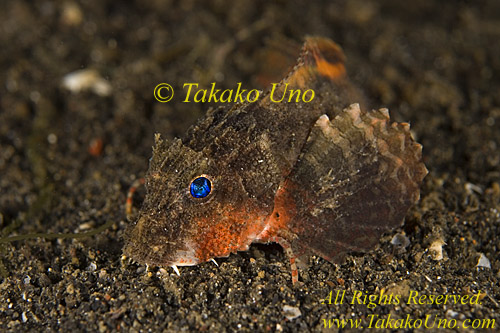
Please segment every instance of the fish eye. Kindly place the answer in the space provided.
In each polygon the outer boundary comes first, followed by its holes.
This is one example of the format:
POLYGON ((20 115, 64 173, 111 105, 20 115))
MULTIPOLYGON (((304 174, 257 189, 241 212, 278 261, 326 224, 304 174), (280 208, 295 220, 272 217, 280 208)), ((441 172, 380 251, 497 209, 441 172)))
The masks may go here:
POLYGON ((191 195, 195 198, 204 198, 208 196, 210 194, 212 185, 210 180, 203 176, 201 176, 196 178, 191 182, 190 187, 190 191, 191 195))

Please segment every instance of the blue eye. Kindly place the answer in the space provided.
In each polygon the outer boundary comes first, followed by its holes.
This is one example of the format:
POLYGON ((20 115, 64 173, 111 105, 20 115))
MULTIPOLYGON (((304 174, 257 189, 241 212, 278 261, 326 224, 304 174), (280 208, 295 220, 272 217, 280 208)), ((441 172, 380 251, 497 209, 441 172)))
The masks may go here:
POLYGON ((190 191, 191 195, 195 198, 203 198, 207 196, 208 196, 211 191, 211 181, 205 177, 201 176, 196 178, 191 182, 190 187, 190 191))

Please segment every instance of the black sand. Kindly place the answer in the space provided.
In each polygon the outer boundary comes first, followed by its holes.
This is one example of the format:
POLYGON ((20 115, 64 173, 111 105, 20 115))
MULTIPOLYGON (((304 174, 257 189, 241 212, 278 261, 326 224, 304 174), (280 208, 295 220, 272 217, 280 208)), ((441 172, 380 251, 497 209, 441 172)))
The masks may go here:
MULTIPOLYGON (((489 331, 499 330, 500 226, 500 3, 496 1, 355 1, 348 2, 216 1, 158 1, 129 3, 94 1, 81 3, 5 1, 0 4, 0 226, 3 236, 40 232, 82 232, 114 220, 113 226, 98 235, 80 240, 56 240, 34 239, 2 244, 0 256, 5 276, 0 281, 0 331, 8 331, 266 331, 336 331, 338 327, 324 328, 330 318, 361 320, 362 327, 375 329, 376 322, 389 330, 399 323, 387 319, 411 319, 405 328, 424 331, 436 319, 456 329, 465 325, 489 325, 489 331), (424 181, 420 202, 407 214, 405 226, 381 238, 379 248, 369 254, 352 254, 343 265, 335 266, 319 258, 311 258, 309 270, 300 272, 301 285, 292 288, 288 262, 279 245, 256 245, 249 251, 212 262, 180 269, 182 275, 138 265, 121 259, 122 235, 127 224, 124 207, 128 187, 146 172, 155 132, 169 139, 180 135, 210 106, 202 103, 181 103, 182 83, 196 82, 205 87, 216 80, 221 88, 234 88, 239 81, 247 88, 261 88, 267 74, 284 63, 265 45, 278 45, 283 50, 306 35, 329 36, 345 49, 350 77, 365 93, 373 107, 388 107, 394 120, 410 122, 415 136, 424 147, 424 160, 430 172, 424 181), (61 85, 64 75, 82 68, 95 70, 112 86, 109 94, 87 91, 73 94, 61 85), (480 300, 455 304, 450 296, 446 304, 413 304, 415 291, 423 295, 473 295, 480 300), (380 295, 401 295, 400 300, 374 307, 350 303, 354 295, 380 295), (170 83, 178 93, 170 103, 161 104, 153 98, 153 88, 160 82, 170 83), (328 294, 346 291, 342 304, 321 304, 328 294), (405 233, 409 240, 407 247, 391 245, 394 235, 405 233), (443 249, 441 260, 436 250, 443 249)), ((139 207, 143 191, 139 191, 136 202, 139 207)))

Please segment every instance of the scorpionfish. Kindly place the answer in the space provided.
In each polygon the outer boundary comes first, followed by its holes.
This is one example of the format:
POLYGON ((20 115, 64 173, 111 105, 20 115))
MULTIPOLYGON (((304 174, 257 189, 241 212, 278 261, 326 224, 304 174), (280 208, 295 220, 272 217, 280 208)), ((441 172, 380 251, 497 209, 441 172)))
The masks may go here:
POLYGON ((307 37, 296 65, 274 89, 283 93, 288 89, 313 89, 316 97, 310 102, 297 101, 273 103, 267 91, 256 103, 241 103, 213 108, 186 132, 183 138, 167 142, 157 134, 145 182, 146 196, 136 221, 127 231, 124 253, 137 262, 157 266, 189 266, 248 249, 252 243, 279 242, 290 259, 293 283, 298 281, 297 261, 314 254, 334 263, 341 263, 347 253, 367 251, 375 247, 383 233, 401 225, 409 208, 419 200, 421 183, 428 172, 422 161, 422 146, 411 137, 409 124, 390 122, 388 109, 368 110, 359 105, 360 98, 347 79, 343 51, 333 42, 327 38, 307 37))

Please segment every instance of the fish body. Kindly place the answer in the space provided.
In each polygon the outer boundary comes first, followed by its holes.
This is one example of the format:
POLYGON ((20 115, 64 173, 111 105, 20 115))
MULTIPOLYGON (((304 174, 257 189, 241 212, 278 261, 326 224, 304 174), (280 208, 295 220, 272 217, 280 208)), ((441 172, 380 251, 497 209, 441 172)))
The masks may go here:
POLYGON ((358 104, 362 98, 347 80, 343 53, 337 45, 328 39, 311 37, 306 39, 296 66, 275 88, 274 96, 295 90, 313 89, 316 97, 309 102, 291 100, 274 103, 268 91, 257 103, 236 104, 212 109, 180 138, 167 143, 157 134, 146 180, 147 193, 137 221, 128 229, 124 253, 139 262, 161 266, 188 266, 248 249, 251 243, 276 241, 283 246, 294 262, 295 258, 315 254, 333 262, 340 262, 348 251, 367 251, 377 244, 382 233, 401 224, 407 211, 419 198, 419 187, 427 171, 421 160, 421 146, 411 138, 408 123, 390 123, 387 109, 367 111, 358 104))

